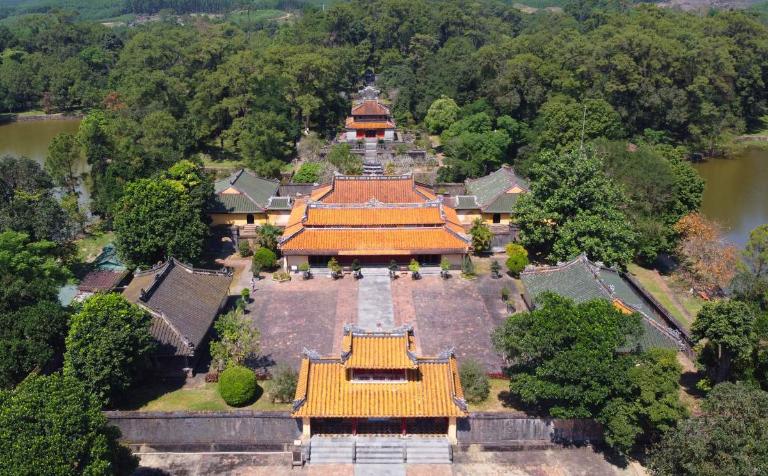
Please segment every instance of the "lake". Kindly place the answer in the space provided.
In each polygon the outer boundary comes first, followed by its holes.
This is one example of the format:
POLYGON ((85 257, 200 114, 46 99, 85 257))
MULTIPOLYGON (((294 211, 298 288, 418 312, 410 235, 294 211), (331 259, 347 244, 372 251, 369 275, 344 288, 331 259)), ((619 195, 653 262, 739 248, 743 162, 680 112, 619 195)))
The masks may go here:
POLYGON ((768 223, 768 151, 753 149, 745 152, 734 158, 722 159, 710 159, 706 162, 694 165, 700 174, 706 181, 706 186, 701 211, 708 217, 722 224, 728 240, 742 247, 746 243, 750 231, 760 225, 768 223))
MULTIPOLYGON (((78 131, 80 119, 48 120, 13 122, 0 125, 0 157, 7 154, 28 157, 43 165, 46 157, 49 144, 56 135, 63 132, 74 134, 78 131)), ((87 187, 80 186, 80 204, 87 204, 89 199, 87 187)), ((89 169, 84 157, 75 169, 78 174, 87 173, 89 169)))

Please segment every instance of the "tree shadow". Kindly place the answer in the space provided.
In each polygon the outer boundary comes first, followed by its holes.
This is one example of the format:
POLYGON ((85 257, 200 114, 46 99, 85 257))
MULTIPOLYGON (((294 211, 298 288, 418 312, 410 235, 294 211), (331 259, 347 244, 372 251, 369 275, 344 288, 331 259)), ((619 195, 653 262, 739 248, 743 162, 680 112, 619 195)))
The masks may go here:
POLYGON ((116 402, 115 409, 120 410, 138 410, 150 402, 168 393, 181 389, 187 380, 183 377, 154 377, 148 378, 134 386, 130 391, 126 392, 122 398, 116 402))
POLYGON ((162 469, 142 466, 140 466, 133 472, 132 476, 171 476, 171 473, 162 469))

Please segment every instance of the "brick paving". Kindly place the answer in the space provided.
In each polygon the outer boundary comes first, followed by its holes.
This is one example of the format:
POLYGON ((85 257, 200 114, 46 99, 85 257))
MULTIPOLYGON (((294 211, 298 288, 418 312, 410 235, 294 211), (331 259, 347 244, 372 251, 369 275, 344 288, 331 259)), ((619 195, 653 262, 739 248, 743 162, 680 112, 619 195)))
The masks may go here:
MULTIPOLYGON (((496 280, 485 276, 469 282, 455 274, 448 281, 432 275, 416 281, 404 276, 390 283, 394 326, 409 324, 414 326, 417 351, 426 355, 434 355, 453 346, 459 359, 473 358, 485 366, 489 372, 499 372, 503 363, 491 346, 490 334, 507 317, 507 310, 500 298, 502 286, 509 288, 513 296, 519 294, 513 280, 507 276, 496 280)), ((284 362, 297 366, 304 348, 315 350, 324 355, 340 353, 342 331, 344 324, 358 324, 358 310, 367 308, 358 303, 360 282, 348 276, 336 281, 322 275, 306 282, 295 274, 289 283, 276 283, 267 278, 259 282, 249 309, 262 333, 262 349, 265 356, 277 363, 284 362)))

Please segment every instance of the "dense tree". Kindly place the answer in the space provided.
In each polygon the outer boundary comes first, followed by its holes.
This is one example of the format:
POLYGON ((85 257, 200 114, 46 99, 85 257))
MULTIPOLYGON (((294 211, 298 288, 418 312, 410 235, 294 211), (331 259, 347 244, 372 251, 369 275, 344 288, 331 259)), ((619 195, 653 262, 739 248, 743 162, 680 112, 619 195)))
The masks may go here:
POLYGON ((749 238, 741 257, 736 275, 732 282, 733 292, 739 299, 756 304, 763 311, 768 311, 768 225, 761 225, 750 232, 749 238))
POLYGON ((67 213, 53 195, 53 183, 50 176, 35 162, 24 157, 3 156, 0 160, 0 230, 12 230, 25 233, 35 240, 49 240, 59 242, 67 241, 73 236, 75 226, 67 213))
POLYGON ((320 175, 322 171, 322 164, 319 163, 305 162, 299 168, 292 178, 292 182, 297 183, 305 183, 309 184, 316 183, 320 180, 320 175))
POLYGON ((490 251, 492 243, 493 235, 489 227, 483 222, 482 218, 476 218, 473 222, 469 233, 472 240, 472 248, 476 254, 482 254, 490 251))
POLYGON ((676 251, 681 267, 677 270, 679 274, 696 288, 717 294, 723 292, 730 284, 735 275, 738 257, 736 247, 725 242, 719 224, 696 212, 684 216, 674 224, 674 230, 680 237, 676 251))
POLYGON ((443 96, 432 103, 429 108, 425 117, 424 122, 430 132, 438 134, 446 129, 457 120, 459 112, 459 107, 453 99, 443 96))
POLYGON ((114 227, 116 234, 116 246, 121 256, 127 263, 135 265, 150 265, 173 256, 186 261, 194 260, 200 255, 207 229, 201 218, 202 212, 181 182, 168 179, 142 179, 127 185, 124 196, 117 205, 115 212, 114 227))
POLYGON ((545 294, 538 297, 536 310, 510 316, 493 334, 494 347, 507 358, 511 394, 525 404, 544 411, 555 418, 594 418, 604 423, 606 442, 618 451, 627 452, 636 442, 649 439, 671 427, 685 412, 678 399, 677 381, 681 372, 673 352, 657 351, 642 353, 636 351, 642 328, 639 314, 625 315, 606 300, 595 300, 577 304, 570 300, 553 294, 545 294))
POLYGON ((101 402, 76 379, 56 374, 48 376, 31 376, 11 391, 0 391, 0 460, 4 461, 0 469, 0 475, 6 476, 45 474, 55 476, 86 475, 104 475, 129 476, 138 466, 137 458, 131 455, 129 450, 118 443, 119 430, 110 425, 101 411, 101 402))
POLYGON ((260 349, 260 333, 258 328, 254 326, 252 318, 244 314, 241 309, 235 309, 221 316, 213 326, 216 332, 216 339, 211 342, 210 347, 211 358, 220 372, 227 367, 243 365, 247 359, 256 356, 260 349))
POLYGON ((330 150, 327 156, 328 162, 336 168, 340 173, 350 175, 357 175, 362 174, 362 158, 352 153, 349 144, 335 144, 330 150))
POLYGON ((744 303, 731 300, 721 300, 710 303, 706 303, 699 312, 691 328, 692 337, 698 341, 704 341, 700 360, 706 368, 708 377, 713 384, 736 378, 742 375, 752 364, 751 360, 756 343, 754 310, 744 303))
POLYGON ((768 473, 768 393, 740 384, 725 383, 715 386, 701 406, 701 413, 681 422, 676 428, 669 431, 652 452, 649 463, 650 472, 656 476, 709 476, 722 475, 747 476, 768 473))
POLYGON ((70 329, 66 339, 66 351, 64 355, 64 374, 78 379, 105 404, 113 403, 124 396, 146 364, 146 360, 155 343, 149 332, 151 318, 144 310, 128 302, 122 295, 111 293, 95 295, 87 299, 72 317, 70 329))
POLYGON ((478 177, 498 168, 506 158, 506 154, 512 140, 505 129, 498 128, 494 129, 494 121, 487 113, 482 112, 467 116, 451 124, 441 135, 441 140, 446 156, 446 166, 442 169, 440 180, 447 181, 461 181, 468 177, 478 177))
POLYGON ((620 116, 609 103, 602 99, 590 99, 580 102, 566 96, 555 96, 542 105, 534 125, 534 134, 536 145, 539 149, 554 150, 560 152, 578 149, 581 144, 597 138, 617 139, 622 137, 624 133, 622 129, 620 116))
POLYGON ((68 193, 77 194, 77 187, 79 178, 75 168, 80 158, 80 147, 74 135, 65 133, 61 133, 53 138, 48 148, 48 154, 45 161, 45 169, 51 177, 56 185, 65 189, 68 193))
POLYGON ((602 160, 590 152, 585 155, 574 152, 564 154, 542 153, 540 162, 531 171, 531 191, 520 198, 515 207, 516 218, 521 230, 520 237, 523 245, 537 258, 552 261, 564 261, 585 251, 591 259, 602 261, 610 265, 624 265, 634 257, 636 235, 623 210, 626 199, 621 189, 608 179, 603 170, 602 160))

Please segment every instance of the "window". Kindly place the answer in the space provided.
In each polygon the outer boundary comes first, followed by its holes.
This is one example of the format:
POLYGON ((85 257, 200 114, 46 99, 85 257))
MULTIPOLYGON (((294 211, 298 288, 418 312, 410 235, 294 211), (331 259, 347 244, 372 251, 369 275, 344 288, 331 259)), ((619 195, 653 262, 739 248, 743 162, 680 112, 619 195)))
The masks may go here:
POLYGON ((499 224, 501 220, 501 217, 499 213, 494 213, 492 219, 493 223, 495 224, 499 224))
POLYGON ((353 369, 351 378, 353 382, 364 382, 368 383, 383 382, 404 382, 407 380, 406 375, 406 370, 399 369, 389 370, 353 369))

